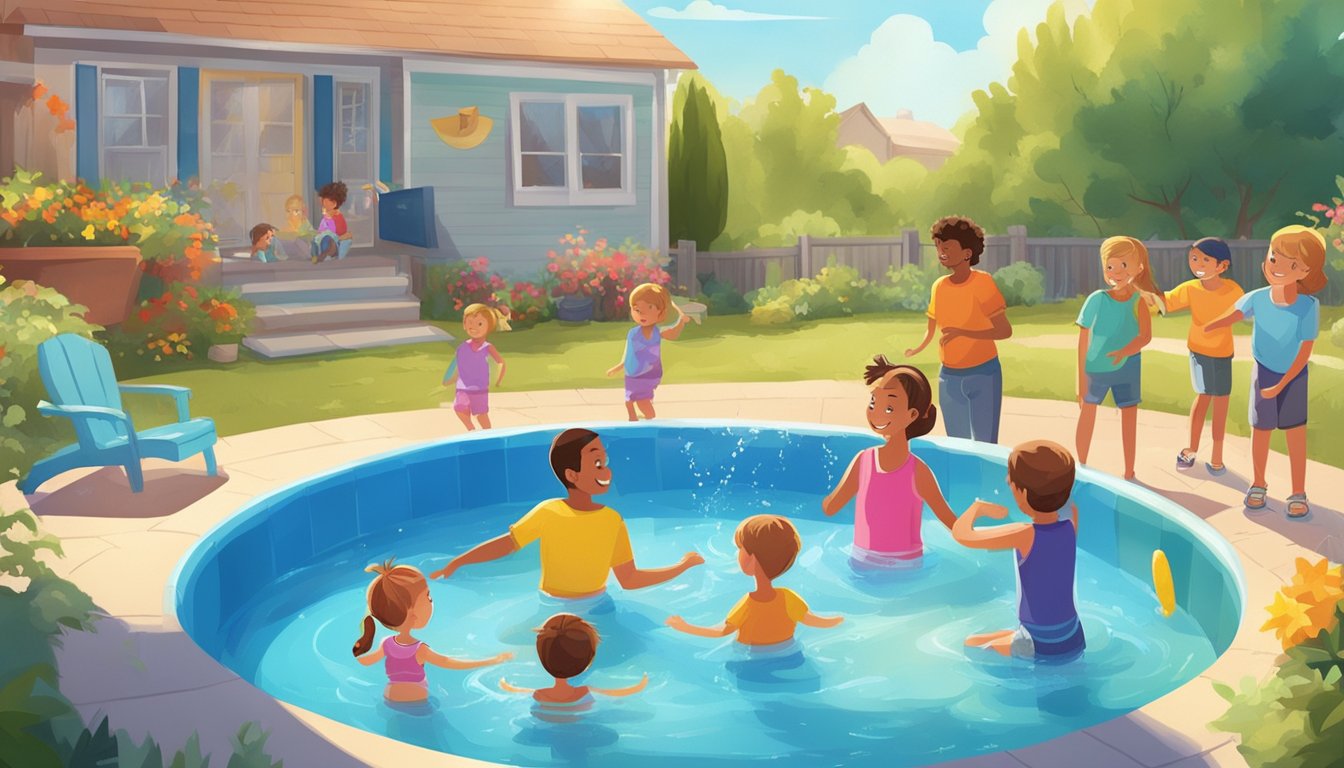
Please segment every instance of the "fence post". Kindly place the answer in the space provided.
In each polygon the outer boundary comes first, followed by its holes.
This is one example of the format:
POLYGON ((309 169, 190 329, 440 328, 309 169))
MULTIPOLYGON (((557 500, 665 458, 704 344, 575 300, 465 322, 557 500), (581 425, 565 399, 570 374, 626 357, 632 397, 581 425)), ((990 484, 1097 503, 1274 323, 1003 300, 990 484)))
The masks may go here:
POLYGON ((916 229, 905 229, 901 231, 902 265, 908 264, 919 265, 921 260, 919 233, 916 229))
POLYGON ((699 286, 697 280, 697 245, 695 241, 685 240, 679 240, 677 246, 677 258, 676 262, 677 282, 679 286, 685 286, 687 291, 692 295, 699 293, 699 286))
POLYGON ((813 267, 811 236, 804 234, 799 236, 797 246, 799 253, 798 257, 797 272, 799 278, 810 278, 815 276, 815 271, 813 267))
POLYGON ((1027 228, 1023 225, 1014 225, 1008 227, 1009 243, 1009 263, 1016 263, 1020 261, 1026 261, 1028 257, 1027 250, 1027 228))

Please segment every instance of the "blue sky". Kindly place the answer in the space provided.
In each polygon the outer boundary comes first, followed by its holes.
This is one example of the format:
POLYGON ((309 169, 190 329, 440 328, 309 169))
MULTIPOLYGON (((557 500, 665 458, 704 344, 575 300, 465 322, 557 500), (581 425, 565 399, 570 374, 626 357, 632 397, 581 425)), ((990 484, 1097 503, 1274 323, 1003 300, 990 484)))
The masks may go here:
MULTIPOLYGON (((783 68, 806 85, 822 87, 836 94, 841 109, 863 100, 881 116, 893 115, 897 109, 912 109, 917 117, 950 126, 971 107, 970 92, 1007 77, 1014 55, 1017 30, 1041 22, 1051 0, 721 0, 626 0, 627 4, 697 62, 702 72, 724 93, 739 100, 754 96, 775 68, 783 68)), ((1092 0, 1065 0, 1071 16, 1085 10, 1092 0)))

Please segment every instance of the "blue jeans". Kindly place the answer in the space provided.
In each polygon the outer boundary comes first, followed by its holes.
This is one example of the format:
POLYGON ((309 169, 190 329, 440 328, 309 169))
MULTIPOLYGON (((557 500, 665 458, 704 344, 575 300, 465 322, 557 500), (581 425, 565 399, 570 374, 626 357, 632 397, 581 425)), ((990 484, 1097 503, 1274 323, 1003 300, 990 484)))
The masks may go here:
POLYGON ((1002 371, 999 359, 995 357, 983 364, 963 369, 941 367, 939 377, 940 388, 939 403, 947 435, 951 437, 972 439, 983 442, 997 443, 999 429, 1003 387, 1002 371))

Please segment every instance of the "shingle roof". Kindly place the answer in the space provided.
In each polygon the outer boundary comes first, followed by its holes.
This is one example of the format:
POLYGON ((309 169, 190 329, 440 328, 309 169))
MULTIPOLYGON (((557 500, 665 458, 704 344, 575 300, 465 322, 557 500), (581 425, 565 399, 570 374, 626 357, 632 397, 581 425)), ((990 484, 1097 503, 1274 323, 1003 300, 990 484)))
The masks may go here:
POLYGON ((884 132, 895 146, 910 149, 924 149, 952 153, 960 146, 960 140, 950 131, 943 127, 933 123, 913 119, 906 111, 894 118, 877 118, 865 104, 861 102, 841 113, 841 121, 861 116, 865 117, 884 132))
POLYGON ((659 68, 692 69, 696 67, 688 57, 619 0, 348 0, 327 4, 294 0, 126 0, 2 0, 0 23, 175 34, 244 40, 330 45, 335 51, 347 47, 485 58, 659 68))

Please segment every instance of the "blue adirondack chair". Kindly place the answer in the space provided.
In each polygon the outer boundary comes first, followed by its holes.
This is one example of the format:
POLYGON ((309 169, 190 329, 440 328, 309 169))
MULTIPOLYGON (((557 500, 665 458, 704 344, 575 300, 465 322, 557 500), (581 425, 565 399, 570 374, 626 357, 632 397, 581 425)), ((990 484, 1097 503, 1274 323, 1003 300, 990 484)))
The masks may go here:
POLYGON ((189 388, 165 385, 117 385, 109 353, 101 344, 73 334, 62 334, 41 343, 38 350, 39 371, 51 402, 43 401, 38 406, 39 413, 71 419, 79 441, 36 463, 18 487, 25 495, 34 492, 41 484, 59 474, 79 467, 124 466, 132 490, 137 493, 143 490, 142 458, 156 458, 180 461, 203 452, 210 476, 218 474, 213 448, 218 436, 211 418, 189 418, 189 388), (178 422, 137 432, 121 402, 121 393, 170 395, 176 403, 178 422))

